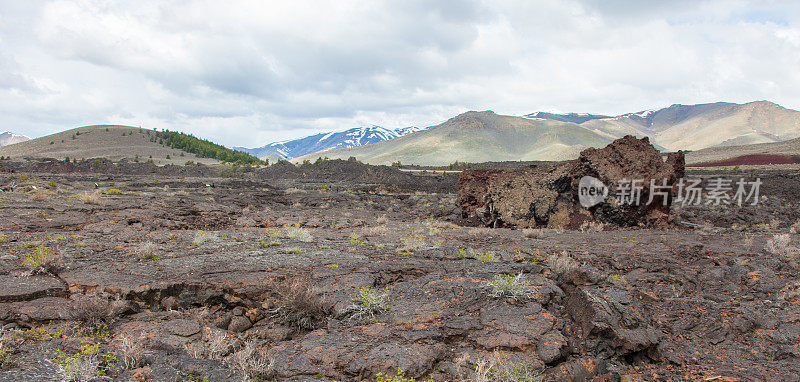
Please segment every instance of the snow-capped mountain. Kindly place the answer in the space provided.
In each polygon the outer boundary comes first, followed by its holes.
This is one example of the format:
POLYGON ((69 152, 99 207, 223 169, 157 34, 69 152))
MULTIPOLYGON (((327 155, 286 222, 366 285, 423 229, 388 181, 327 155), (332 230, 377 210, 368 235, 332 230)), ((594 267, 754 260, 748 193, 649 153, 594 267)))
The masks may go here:
POLYGON ((10 132, 4 132, 0 134, 0 147, 6 146, 11 144, 18 143, 30 140, 30 138, 26 136, 22 135, 14 134, 10 132))
POLYGON ((528 114, 523 117, 533 119, 540 119, 555 120, 563 122, 567 122, 579 124, 594 119, 598 119, 609 118, 608 116, 583 113, 575 113, 561 114, 545 112, 533 112, 535 113, 528 114))
POLYGON ((234 149, 245 152, 257 157, 262 158, 271 156, 286 159, 291 159, 302 156, 337 149, 357 147, 393 139, 425 129, 418 127, 407 127, 395 129, 388 129, 376 125, 349 129, 339 132, 322 133, 297 139, 270 143, 262 147, 250 149, 236 146, 234 149))

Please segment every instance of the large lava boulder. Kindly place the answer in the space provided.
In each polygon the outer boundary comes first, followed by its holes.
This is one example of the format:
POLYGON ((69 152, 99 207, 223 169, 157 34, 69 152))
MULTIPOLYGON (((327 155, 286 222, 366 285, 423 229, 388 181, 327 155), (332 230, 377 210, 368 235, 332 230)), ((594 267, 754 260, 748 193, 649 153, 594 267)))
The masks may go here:
POLYGON ((565 162, 533 165, 527 168, 508 170, 471 170, 462 172, 459 179, 457 204, 461 207, 463 217, 475 225, 496 226, 577 228, 586 222, 599 222, 621 226, 652 225, 667 222, 675 184, 684 174, 684 156, 682 152, 672 153, 665 157, 649 143, 648 138, 638 139, 632 136, 624 136, 601 149, 589 148, 582 151, 578 159, 565 162), (606 193, 589 206, 585 200, 582 206, 579 192, 586 192, 587 179, 600 190, 604 184, 606 193))

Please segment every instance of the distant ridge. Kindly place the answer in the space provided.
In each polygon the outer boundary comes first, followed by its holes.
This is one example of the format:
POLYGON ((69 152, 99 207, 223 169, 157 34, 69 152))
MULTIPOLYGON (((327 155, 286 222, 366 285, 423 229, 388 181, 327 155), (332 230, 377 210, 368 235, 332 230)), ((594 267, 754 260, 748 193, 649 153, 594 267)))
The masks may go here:
MULTIPOLYGON (((399 138, 366 146, 326 152, 325 157, 346 159, 351 156, 368 163, 389 164, 397 161, 408 164, 433 165, 446 165, 455 161, 466 162, 540 160, 552 161, 575 158, 583 148, 603 146, 612 140, 628 135, 647 137, 661 151, 696 150, 712 147, 780 142, 800 137, 800 112, 766 101, 757 101, 743 104, 721 102, 692 105, 675 104, 668 107, 610 116, 592 114, 535 112, 519 117, 498 115, 490 111, 463 113, 437 126, 399 138)), ((300 160, 312 158, 307 156, 296 158, 300 160)))
MULTIPOLYGON (((373 164, 390 164, 398 161, 407 164, 434 165, 446 165, 456 161, 465 162, 507 161, 526 160, 562 160, 574 157, 582 150, 588 147, 599 147, 607 144, 613 140, 573 123, 536 118, 499 115, 491 111, 472 111, 458 115, 439 125, 395 139, 356 148, 328 151, 325 156, 332 158, 346 159, 353 156, 362 161, 373 164)), ((314 155, 309 155, 295 160, 313 159, 314 155)))
POLYGON ((784 108, 769 101, 758 101, 742 104, 722 102, 692 105, 674 104, 666 108, 648 110, 611 117, 583 114, 572 114, 548 116, 548 113, 531 113, 539 118, 563 120, 565 116, 586 116, 582 122, 577 118, 572 118, 572 122, 603 135, 616 138, 629 134, 641 137, 649 137, 651 142, 672 151, 683 150, 696 150, 717 146, 778 142, 800 137, 800 112, 784 108))
POLYGON ((339 132, 321 133, 297 139, 270 143, 264 146, 252 149, 240 147, 233 148, 260 158, 291 159, 306 155, 325 152, 331 150, 357 147, 393 139, 424 129, 417 127, 409 127, 394 129, 388 129, 376 125, 354 128, 339 132))

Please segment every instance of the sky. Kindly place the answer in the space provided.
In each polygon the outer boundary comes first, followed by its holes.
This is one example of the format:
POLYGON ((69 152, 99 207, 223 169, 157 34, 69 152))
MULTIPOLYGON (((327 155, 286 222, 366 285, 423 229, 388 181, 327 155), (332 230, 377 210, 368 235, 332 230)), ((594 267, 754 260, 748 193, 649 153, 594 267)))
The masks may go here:
POLYGON ((800 110, 800 1, 499 0, 493 1, 370 0, 304 1, 231 0, 219 1, 0 0, 0 130, 37 137, 88 124, 120 124, 182 131, 229 146, 257 147, 275 141, 372 124, 390 128, 434 125, 467 110, 492 110, 500 114, 521 115, 536 111, 583 112, 612 115, 682 104, 768 100, 789 108, 800 110))

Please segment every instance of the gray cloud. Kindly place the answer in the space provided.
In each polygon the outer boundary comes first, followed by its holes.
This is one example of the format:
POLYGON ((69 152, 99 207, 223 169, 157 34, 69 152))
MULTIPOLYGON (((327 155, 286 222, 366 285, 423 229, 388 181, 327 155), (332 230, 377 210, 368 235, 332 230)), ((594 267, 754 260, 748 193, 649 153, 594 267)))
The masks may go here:
POLYGON ((800 49, 799 6, 789 2, 711 1, 652 2, 611 0, 405 1, 347 2, 298 1, 290 2, 217 1, 159 2, 56 1, 2 2, 0 11, 0 128, 35 136, 89 123, 119 123, 184 130, 231 145, 255 145, 315 132, 375 123, 387 126, 430 125, 467 109, 488 109, 513 114, 539 110, 618 113, 678 103, 770 99, 788 107, 800 108, 800 49))

